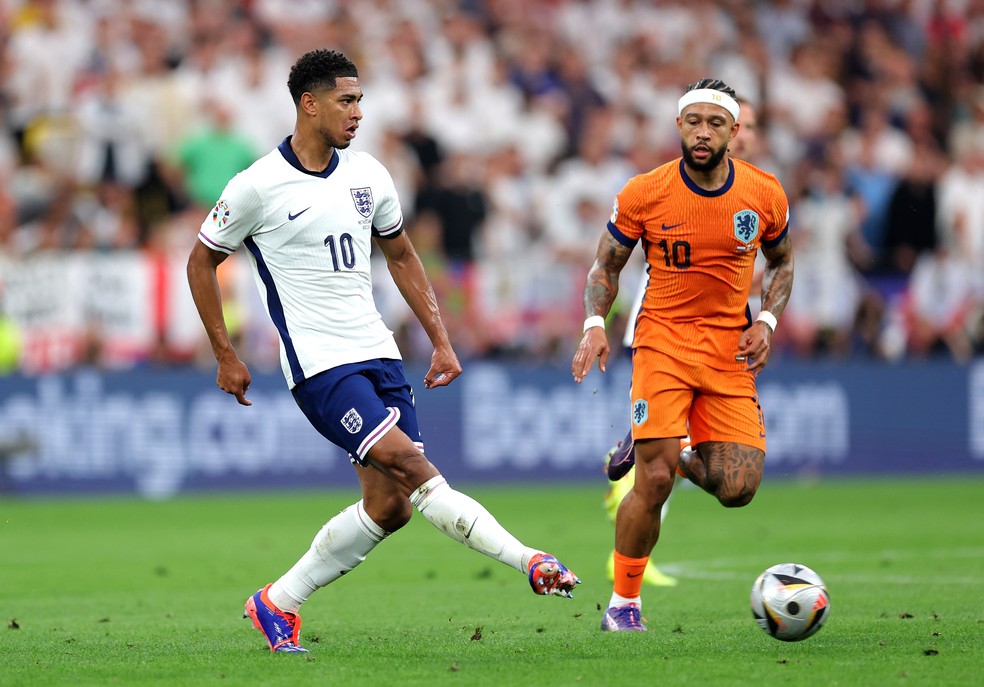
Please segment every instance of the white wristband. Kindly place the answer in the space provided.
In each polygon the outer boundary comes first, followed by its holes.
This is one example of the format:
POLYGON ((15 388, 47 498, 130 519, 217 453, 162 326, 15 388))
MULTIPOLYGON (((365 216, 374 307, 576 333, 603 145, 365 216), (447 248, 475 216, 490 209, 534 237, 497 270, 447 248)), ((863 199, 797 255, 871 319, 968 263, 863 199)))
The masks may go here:
POLYGON ((777 319, 771 312, 767 311, 761 311, 755 321, 761 321, 767 324, 772 332, 774 332, 777 326, 777 319))
POLYGON ((594 315, 587 318, 584 322, 583 328, 583 332, 587 332, 590 328, 597 327, 601 327, 603 330, 605 326, 605 321, 604 317, 598 315, 594 315))

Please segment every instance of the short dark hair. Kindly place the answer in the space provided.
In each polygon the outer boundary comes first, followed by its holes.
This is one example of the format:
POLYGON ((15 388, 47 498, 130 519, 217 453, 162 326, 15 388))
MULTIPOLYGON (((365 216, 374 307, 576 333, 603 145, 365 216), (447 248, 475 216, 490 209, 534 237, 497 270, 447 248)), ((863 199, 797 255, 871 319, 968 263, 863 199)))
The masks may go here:
POLYGON ((685 92, 688 92, 699 89, 711 89, 720 91, 732 97, 737 99, 737 95, 735 90, 724 82, 718 79, 704 78, 689 85, 685 92))
POLYGON ((319 90, 333 90, 336 86, 336 79, 340 77, 353 77, 358 78, 358 71, 354 63, 342 53, 334 50, 318 49, 310 51, 303 55, 295 62, 290 71, 287 85, 295 105, 299 104, 303 93, 319 90))

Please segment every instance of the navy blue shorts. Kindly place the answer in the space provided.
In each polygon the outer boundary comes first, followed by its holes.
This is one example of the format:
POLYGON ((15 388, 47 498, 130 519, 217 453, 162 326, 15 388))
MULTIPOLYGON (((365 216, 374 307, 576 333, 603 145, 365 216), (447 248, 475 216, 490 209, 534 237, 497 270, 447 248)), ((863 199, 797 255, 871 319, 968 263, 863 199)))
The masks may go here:
POLYGON ((319 373, 295 386, 292 391, 295 401, 312 425, 331 442, 347 451, 352 459, 365 467, 367 454, 375 443, 393 427, 398 427, 423 450, 412 389, 405 375, 401 360, 378 359, 344 365, 319 373))

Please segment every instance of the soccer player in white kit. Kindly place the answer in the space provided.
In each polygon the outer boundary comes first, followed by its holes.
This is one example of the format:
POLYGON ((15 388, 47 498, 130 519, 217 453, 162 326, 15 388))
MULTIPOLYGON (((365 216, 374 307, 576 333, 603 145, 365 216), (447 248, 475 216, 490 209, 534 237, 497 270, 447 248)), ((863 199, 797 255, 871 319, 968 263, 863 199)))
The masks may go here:
POLYGON ((384 253, 392 277, 434 346, 424 388, 447 386, 462 370, 448 337, 431 284, 403 227, 402 210, 389 172, 369 154, 347 150, 360 124, 362 95, 356 66, 340 52, 316 49, 300 57, 291 69, 287 85, 297 109, 296 129, 278 147, 232 179, 202 226, 188 262, 189 285, 218 363, 217 385, 247 407, 250 373, 233 348, 224 323, 216 267, 244 245, 260 294, 279 333, 282 369, 296 402, 314 427, 329 440, 349 452, 360 482, 363 497, 327 522, 299 560, 284 575, 247 598, 244 617, 250 617, 275 652, 308 652, 300 643, 300 607, 314 592, 354 569, 378 543, 409 521, 413 508, 450 537, 526 574, 535 593, 569 597, 579 579, 550 554, 524 545, 502 527, 481 504, 451 487, 424 455, 411 388, 405 376, 399 350, 373 302, 370 272, 371 241, 384 253))

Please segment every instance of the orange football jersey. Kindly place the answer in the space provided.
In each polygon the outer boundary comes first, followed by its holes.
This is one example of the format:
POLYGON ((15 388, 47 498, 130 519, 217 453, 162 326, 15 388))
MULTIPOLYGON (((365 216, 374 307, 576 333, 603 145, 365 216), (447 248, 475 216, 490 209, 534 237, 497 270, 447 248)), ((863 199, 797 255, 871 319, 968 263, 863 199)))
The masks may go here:
POLYGON ((641 239, 648 263, 648 285, 636 324, 633 348, 653 348, 674 356, 724 370, 744 368, 745 362, 735 361, 740 335, 751 323, 748 301, 758 246, 779 244, 788 229, 788 200, 776 177, 742 160, 730 159, 731 171, 727 182, 714 192, 701 189, 686 175, 682 158, 630 179, 617 196, 608 230, 622 245, 633 246, 641 239))

